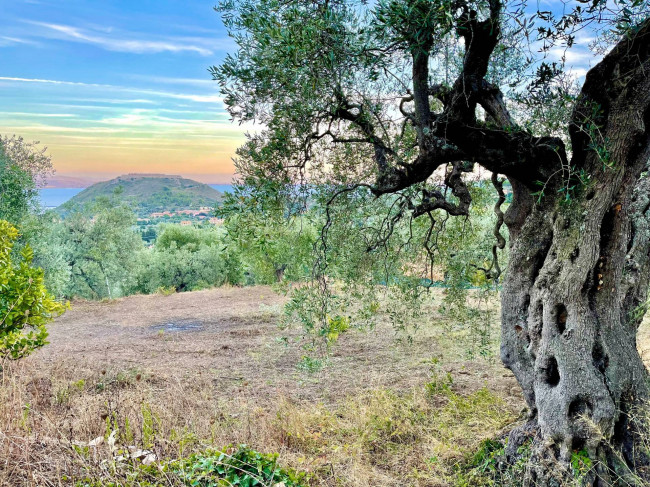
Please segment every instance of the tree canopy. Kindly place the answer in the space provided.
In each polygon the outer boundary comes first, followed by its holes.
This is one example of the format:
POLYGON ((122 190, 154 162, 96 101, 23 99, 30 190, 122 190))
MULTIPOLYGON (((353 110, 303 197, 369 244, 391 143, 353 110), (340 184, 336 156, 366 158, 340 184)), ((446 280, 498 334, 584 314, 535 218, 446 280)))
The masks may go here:
MULTIPOLYGON (((312 182, 319 177, 342 184, 365 184, 377 195, 399 192, 410 186, 425 183, 438 168, 451 164, 443 179, 457 199, 447 199, 434 188, 424 188, 412 199, 412 213, 417 216, 440 207, 452 214, 466 214, 470 201, 462 177, 476 162, 490 170, 515 178, 537 192, 552 178, 568 181, 581 170, 578 160, 569 160, 567 149, 602 144, 595 129, 605 100, 585 95, 570 128, 565 123, 563 135, 539 125, 539 113, 520 109, 522 99, 527 106, 554 103, 573 94, 561 81, 562 66, 536 53, 557 45, 570 50, 576 31, 587 26, 604 41, 612 26, 629 37, 629 48, 642 50, 647 23, 639 16, 645 1, 617 2, 615 12, 606 2, 578 3, 571 12, 557 18, 550 12, 531 11, 525 3, 503 4, 499 1, 381 1, 372 6, 343 1, 303 2, 260 1, 224 2, 219 7, 239 49, 212 71, 223 87, 226 105, 235 120, 259 122, 264 128, 240 151, 239 170, 241 174, 297 182, 308 175, 312 182)), ((633 51, 625 58, 632 63, 633 51)))

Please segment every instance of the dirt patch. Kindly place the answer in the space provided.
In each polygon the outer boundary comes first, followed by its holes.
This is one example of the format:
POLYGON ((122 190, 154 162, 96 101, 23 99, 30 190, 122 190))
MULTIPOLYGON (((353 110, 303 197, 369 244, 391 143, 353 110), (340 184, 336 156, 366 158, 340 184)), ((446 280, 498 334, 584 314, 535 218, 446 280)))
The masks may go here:
POLYGON ((170 295, 135 296, 102 303, 80 301, 50 326, 50 344, 6 372, 0 405, 3 426, 0 437, 0 455, 12 461, 0 467, 0 485, 55 485, 63 472, 101 471, 101 456, 80 458, 73 446, 107 434, 107 428, 116 428, 129 444, 155 450, 159 458, 172 458, 211 446, 245 443, 264 451, 278 451, 284 463, 312 472, 322 467, 325 472, 316 486, 401 486, 405 475, 419 472, 407 485, 448 485, 443 474, 481 441, 518 416, 524 405, 519 387, 511 374, 498 362, 498 343, 491 343, 492 357, 467 360, 468 334, 435 317, 422 325, 411 341, 399 340, 390 324, 381 322, 371 331, 353 331, 342 334, 323 368, 298 368, 305 354, 300 341, 301 329, 281 331, 277 326, 285 299, 267 287, 225 288, 170 295), (432 398, 427 396, 427 385, 436 382, 447 392, 432 398), (429 463, 437 457, 441 464, 429 463))
MULTIPOLYGON (((137 296, 101 303, 80 301, 50 326, 50 344, 29 358, 6 369, 0 391, 0 485, 61 485, 62 474, 76 478, 107 476, 105 465, 114 458, 108 447, 80 451, 77 447, 116 430, 119 445, 153 450, 158 458, 171 459, 210 447, 244 443, 262 451, 280 453, 281 463, 317 474, 310 486, 450 486, 456 464, 476 450, 483 439, 492 437, 517 418, 524 405, 518 384, 498 360, 498 342, 490 342, 491 357, 467 360, 472 338, 466 329, 452 326, 434 312, 409 341, 400 340, 391 326, 381 321, 373 331, 343 333, 323 368, 309 372, 297 366, 303 359, 299 329, 282 331, 276 326, 285 298, 264 287, 218 289, 170 295, 137 296)), ((647 364, 650 360, 650 324, 647 319, 639 332, 639 348, 647 364)), ((492 333, 498 337, 498 314, 495 309, 492 333)), ((438 290, 431 295, 435 305, 443 297, 438 290)))
POLYGON ((473 390, 485 384, 520 400, 512 376, 503 369, 496 359, 479 364, 466 361, 446 352, 440 341, 444 337, 439 330, 425 326, 411 344, 400 345, 395 340, 392 328, 381 325, 373 332, 354 332, 343 335, 324 369, 310 374, 300 371, 297 366, 304 351, 293 343, 301 330, 282 332, 276 326, 285 299, 267 287, 223 288, 164 296, 159 295, 135 296, 102 303, 81 301, 73 303, 72 309, 50 326, 50 345, 26 360, 42 371, 58 367, 73 368, 78 371, 78 381, 90 373, 105 370, 136 370, 161 380, 187 380, 203 376, 224 394, 247 392, 247 396, 269 398, 281 395, 304 399, 329 402, 360 390, 388 386, 397 390, 405 390, 426 381, 430 373, 432 356, 445 356, 445 367, 453 374, 457 373, 459 386, 473 390), (242 384, 233 382, 232 377, 241 378, 242 384), (278 339, 283 333, 289 343, 278 339))
POLYGON ((162 332, 185 332, 198 331, 203 329, 203 324, 199 322, 188 321, 182 320, 173 320, 173 321, 157 325, 153 325, 152 327, 155 331, 162 332))

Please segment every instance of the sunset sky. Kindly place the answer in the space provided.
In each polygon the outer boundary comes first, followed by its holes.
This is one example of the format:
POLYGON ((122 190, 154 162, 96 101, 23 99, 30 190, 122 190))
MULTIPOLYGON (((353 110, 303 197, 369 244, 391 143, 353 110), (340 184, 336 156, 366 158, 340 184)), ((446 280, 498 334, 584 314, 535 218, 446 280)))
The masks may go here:
POLYGON ((231 122, 220 101, 217 84, 208 73, 209 66, 217 64, 233 46, 213 8, 216 0, 128 0, 95 2, 79 0, 0 0, 0 134, 18 134, 29 140, 37 140, 48 147, 58 175, 104 179, 128 172, 149 172, 179 174, 212 183, 229 183, 233 171, 232 158, 235 150, 244 140, 244 129, 231 122))

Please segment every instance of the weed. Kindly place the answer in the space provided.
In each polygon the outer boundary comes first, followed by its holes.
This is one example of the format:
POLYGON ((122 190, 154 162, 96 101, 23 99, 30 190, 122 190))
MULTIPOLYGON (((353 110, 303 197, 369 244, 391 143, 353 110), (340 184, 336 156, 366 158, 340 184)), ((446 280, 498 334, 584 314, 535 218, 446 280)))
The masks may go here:
POLYGON ((590 472, 593 466, 593 462, 589 457, 588 452, 584 449, 583 449, 572 452, 571 459, 570 461, 574 476, 577 479, 583 478, 588 472, 590 472))
POLYGON ((171 470, 175 471, 188 485, 210 485, 219 486, 238 485, 243 487, 284 485, 288 487, 300 487, 307 476, 303 473, 298 473, 292 470, 281 468, 277 463, 278 454, 263 454, 251 449, 244 444, 235 449, 231 447, 220 451, 210 451, 204 454, 193 455, 187 459, 171 464, 171 470))
POLYGON ((434 396, 441 393, 450 392, 453 384, 453 379, 450 373, 448 372, 444 375, 440 375, 434 372, 429 382, 425 384, 426 393, 430 396, 434 396))
POLYGON ((304 355, 298 363, 297 368, 302 371, 310 373, 315 373, 321 370, 325 366, 326 362, 325 360, 304 355))
POLYGON ((434 357, 430 360, 431 366, 430 372, 431 376, 431 380, 425 384, 425 388, 427 395, 431 397, 441 393, 450 392, 453 384, 453 379, 450 373, 443 374, 440 370, 440 360, 438 357, 434 357))
POLYGON ((168 296, 176 293, 177 291, 175 287, 171 286, 167 287, 161 286, 156 291, 157 294, 164 296, 168 296))
POLYGON ((505 452, 505 445, 498 441, 493 439, 488 439, 483 441, 479 449, 472 459, 472 465, 476 471, 482 473, 495 472, 497 469, 499 458, 503 456, 505 452))
MULTIPOLYGON (((146 461, 128 461, 126 456, 122 455, 118 457, 111 480, 100 478, 86 478, 75 483, 76 487, 95 487, 136 485, 141 486, 168 485, 178 485, 212 487, 238 486, 245 487, 270 487, 274 486, 301 487, 307 479, 307 474, 278 466, 278 454, 265 454, 255 451, 244 444, 234 448, 230 446, 221 450, 209 450, 176 460, 159 464, 146 461)), ((137 451, 130 454, 131 460, 146 459, 151 453, 147 451, 137 451)))

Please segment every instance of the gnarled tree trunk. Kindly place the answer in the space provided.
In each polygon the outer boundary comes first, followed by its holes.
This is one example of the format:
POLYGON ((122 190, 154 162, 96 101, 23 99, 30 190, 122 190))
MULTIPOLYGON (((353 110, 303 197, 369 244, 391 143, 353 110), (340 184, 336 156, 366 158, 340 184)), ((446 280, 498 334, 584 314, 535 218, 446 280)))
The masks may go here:
POLYGON ((571 167, 564 168, 564 177, 549 181, 541 197, 533 195, 530 190, 513 178, 513 203, 505 215, 511 238, 510 263, 502 294, 502 361, 512 370, 521 385, 538 433, 533 449, 535 462, 525 481, 530 485, 564 485, 561 480, 572 474, 557 468, 558 462, 568 467, 573 451, 585 449, 595 465, 586 481, 594 485, 608 485, 629 467, 633 471, 648 463, 647 453, 639 448, 636 429, 630 421, 630 413, 648 399, 648 374, 637 351, 636 336, 643 314, 650 278, 650 175, 646 174, 650 169, 650 72, 646 72, 649 58, 650 40, 647 33, 639 41, 619 44, 587 77, 571 125, 573 152, 571 167), (569 200, 558 198, 558 192, 569 191, 569 200), (577 180, 566 183, 570 171, 577 180))

